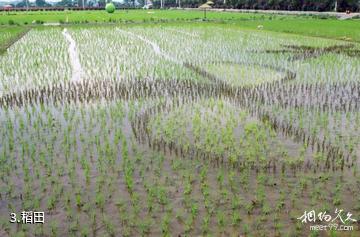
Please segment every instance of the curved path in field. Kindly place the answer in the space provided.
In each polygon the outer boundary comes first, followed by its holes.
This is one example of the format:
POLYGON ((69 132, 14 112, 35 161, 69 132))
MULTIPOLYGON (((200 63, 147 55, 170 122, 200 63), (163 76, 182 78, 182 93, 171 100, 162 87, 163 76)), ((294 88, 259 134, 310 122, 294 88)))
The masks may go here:
POLYGON ((170 55, 162 51, 158 45, 154 42, 149 40, 146 38, 128 31, 120 29, 118 29, 116 30, 122 33, 127 34, 133 37, 137 38, 142 41, 146 43, 152 47, 154 52, 158 55, 166 59, 167 60, 179 65, 182 65, 183 63, 170 55))
POLYGON ((77 50, 76 43, 69 33, 68 32, 66 28, 65 28, 62 33, 69 44, 68 53, 69 53, 70 61, 72 69, 72 74, 71 81, 76 82, 81 81, 81 80, 83 73, 77 50))
POLYGON ((167 31, 174 32, 180 34, 184 36, 188 36, 196 38, 200 38, 200 36, 196 34, 191 33, 181 30, 170 28, 163 28, 167 31))

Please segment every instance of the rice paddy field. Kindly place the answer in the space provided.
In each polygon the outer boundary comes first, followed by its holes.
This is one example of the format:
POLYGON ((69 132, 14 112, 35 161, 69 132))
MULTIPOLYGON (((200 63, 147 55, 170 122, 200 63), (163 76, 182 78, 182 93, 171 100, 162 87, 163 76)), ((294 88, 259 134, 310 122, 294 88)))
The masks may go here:
MULTIPOLYGON (((236 25, 198 22, 182 24, 119 24, 107 26, 70 26, 33 28, 12 45, 0 57, 0 236, 352 236, 360 235, 360 97, 360 45, 354 41, 339 40, 245 28, 236 25), (23 211, 45 212, 45 224, 10 223, 10 212, 19 215, 23 211), (324 230, 310 229, 314 225, 326 225, 330 223, 338 227, 324 230), (300 217, 313 210, 316 214, 305 221, 300 217), (341 230, 341 226, 352 226, 351 230, 341 230), (331 221, 323 216, 332 216, 331 221)), ((10 33, 0 35, 0 40, 10 37, 10 33)))

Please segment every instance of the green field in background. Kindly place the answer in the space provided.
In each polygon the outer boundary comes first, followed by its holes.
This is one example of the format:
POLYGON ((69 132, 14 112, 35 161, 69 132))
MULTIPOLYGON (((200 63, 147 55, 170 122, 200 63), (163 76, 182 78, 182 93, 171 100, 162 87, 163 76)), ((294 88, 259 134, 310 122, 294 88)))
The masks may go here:
MULTIPOLYGON (((109 14, 104 11, 50 11, 28 12, 12 12, 0 14, 0 33, 11 31, 19 32, 20 26, 24 26, 28 25, 36 27, 44 23, 90 24, 106 24, 110 23, 115 24, 138 23, 159 23, 163 24, 171 22, 174 24, 184 24, 184 21, 203 22, 203 11, 169 10, 117 10, 114 14, 109 14)), ((280 15, 257 13, 241 13, 219 12, 207 12, 207 24, 214 23, 232 25, 236 27, 251 29, 256 29, 259 25, 263 26, 262 30, 304 35, 345 40, 349 41, 360 42, 360 19, 341 21, 333 18, 321 19, 320 17, 300 15, 301 16, 287 15, 280 15)), ((0 35, 0 44, 4 43, 0 35)))

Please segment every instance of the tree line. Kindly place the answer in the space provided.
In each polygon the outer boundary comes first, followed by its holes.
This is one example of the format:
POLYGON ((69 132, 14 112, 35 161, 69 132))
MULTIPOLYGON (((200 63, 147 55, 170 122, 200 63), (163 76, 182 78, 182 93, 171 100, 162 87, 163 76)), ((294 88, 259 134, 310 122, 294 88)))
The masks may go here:
MULTIPOLYGON (((360 11, 360 0, 295 0, 213 0, 214 3, 213 8, 223 8, 246 9, 273 10, 286 10, 309 11, 334 11, 336 7, 337 11, 344 11, 348 10, 353 11, 360 11)), ((180 7, 197 7, 208 0, 180 0, 180 7)), ((166 7, 172 6, 174 7, 179 6, 179 0, 164 0, 166 7)), ((160 7, 160 0, 154 0, 153 3, 155 7, 160 7)))

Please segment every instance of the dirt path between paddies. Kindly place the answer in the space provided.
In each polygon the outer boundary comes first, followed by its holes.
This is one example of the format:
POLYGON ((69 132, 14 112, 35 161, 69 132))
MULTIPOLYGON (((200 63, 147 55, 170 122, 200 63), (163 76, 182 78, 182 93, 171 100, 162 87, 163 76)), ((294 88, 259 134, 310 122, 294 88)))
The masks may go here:
POLYGON ((81 81, 83 74, 83 72, 79 58, 77 50, 76 43, 69 33, 68 32, 66 28, 65 28, 62 33, 69 44, 68 52, 69 54, 72 71, 71 81, 76 82, 77 82, 81 81))
POLYGON ((119 29, 116 30, 122 33, 127 34, 133 37, 137 38, 142 41, 146 43, 152 47, 154 52, 158 55, 166 59, 167 60, 179 65, 183 65, 183 62, 180 61, 168 54, 162 51, 158 45, 155 42, 151 41, 144 37, 140 35, 135 34, 129 31, 119 29))

